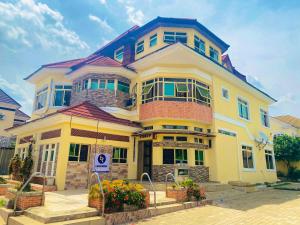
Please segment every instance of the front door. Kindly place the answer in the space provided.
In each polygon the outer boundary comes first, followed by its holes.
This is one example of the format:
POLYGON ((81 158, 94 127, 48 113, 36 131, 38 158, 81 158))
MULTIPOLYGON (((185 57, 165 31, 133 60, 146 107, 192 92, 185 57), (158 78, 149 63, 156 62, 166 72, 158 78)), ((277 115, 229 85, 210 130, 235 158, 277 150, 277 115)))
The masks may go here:
POLYGON ((151 179, 152 175, 152 141, 146 141, 144 142, 144 146, 143 163, 143 171, 144 173, 148 173, 151 179))
POLYGON ((46 144, 48 145, 44 145, 42 160, 41 169, 40 171, 41 173, 46 175, 47 176, 54 176, 54 172, 56 153, 56 144, 46 144))

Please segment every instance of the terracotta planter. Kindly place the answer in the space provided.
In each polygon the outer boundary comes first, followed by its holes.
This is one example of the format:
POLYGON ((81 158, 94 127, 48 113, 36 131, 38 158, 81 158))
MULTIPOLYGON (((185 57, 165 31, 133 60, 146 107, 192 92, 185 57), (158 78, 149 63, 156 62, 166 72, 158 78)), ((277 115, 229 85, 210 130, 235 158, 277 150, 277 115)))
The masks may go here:
POLYGON ((94 208, 95 208, 102 212, 103 203, 103 199, 102 198, 98 198, 94 199, 89 198, 88 201, 88 206, 94 208))
POLYGON ((150 205, 150 195, 149 190, 146 190, 146 189, 142 191, 145 195, 145 205, 147 209, 150 205))
POLYGON ((6 195, 8 188, 12 187, 11 186, 10 184, 0 184, 0 197, 2 195, 6 195))
POLYGON ((200 187, 199 190, 200 194, 200 198, 202 199, 206 199, 206 192, 205 187, 200 187))
MULTIPOLYGON (((17 202, 17 209, 22 210, 24 210, 33 207, 42 206, 44 197, 42 193, 43 192, 34 191, 30 191, 32 192, 22 192, 19 196, 17 202)), ((8 190, 5 196, 7 198, 11 201, 14 201, 16 197, 17 193, 17 190, 15 189, 8 189, 8 190)))
POLYGON ((182 202, 187 200, 187 190, 185 189, 172 189, 168 188, 166 191, 166 197, 169 198, 173 198, 178 202, 182 202))

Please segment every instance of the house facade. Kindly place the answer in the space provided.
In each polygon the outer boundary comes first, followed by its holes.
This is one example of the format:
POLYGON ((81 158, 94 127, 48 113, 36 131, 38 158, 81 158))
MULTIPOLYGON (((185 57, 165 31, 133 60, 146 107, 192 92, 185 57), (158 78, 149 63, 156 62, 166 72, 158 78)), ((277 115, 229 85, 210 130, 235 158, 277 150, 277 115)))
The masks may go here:
POLYGON ((118 178, 139 179, 142 172, 148 172, 153 181, 164 181, 167 173, 173 173, 178 180, 190 177, 197 182, 217 181, 224 183, 231 181, 241 181, 253 183, 277 181, 272 142, 268 140, 271 134, 268 111, 269 105, 275 102, 273 98, 247 82, 247 78, 233 67, 228 55, 224 54, 230 46, 196 20, 158 17, 143 26, 134 26, 88 57, 44 65, 24 80, 34 84, 36 90, 32 120, 24 125, 7 129, 18 136, 17 141, 16 152, 22 155, 26 154, 30 139, 34 141, 35 170, 44 173, 49 177, 55 178, 55 184, 59 190, 86 187, 93 167, 93 155, 99 152, 106 152, 111 154, 110 172, 102 176, 114 179, 118 178))
POLYGON ((25 123, 28 119, 29 121, 30 117, 20 110, 21 106, 21 105, 4 91, 4 90, 0 89, 0 147, 10 147, 15 140, 15 139, 10 133, 5 130, 6 129, 13 126, 19 125, 25 123))

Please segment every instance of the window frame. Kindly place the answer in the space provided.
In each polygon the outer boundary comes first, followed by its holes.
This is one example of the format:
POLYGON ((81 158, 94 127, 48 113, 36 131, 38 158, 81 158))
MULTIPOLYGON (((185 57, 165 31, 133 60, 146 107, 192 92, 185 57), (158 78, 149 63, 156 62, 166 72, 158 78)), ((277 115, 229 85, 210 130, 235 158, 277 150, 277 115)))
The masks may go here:
POLYGON ((276 171, 276 167, 275 160, 274 150, 266 149, 265 150, 265 155, 266 171, 268 171, 272 172, 276 171), (268 157, 266 156, 271 157, 272 165, 273 165, 273 169, 268 168, 267 158, 268 157), (267 152, 268 150, 268 154, 267 152))
POLYGON ((143 52, 144 50, 144 40, 140 41, 136 44, 136 52, 135 50, 136 55, 137 55, 143 52))
POLYGON ((36 93, 35 96, 35 111, 40 110, 46 107, 48 99, 48 85, 44 87, 39 89, 36 93), (41 99, 43 100, 43 104, 42 107, 40 107, 38 106, 40 98, 41 99))
POLYGON ((248 172, 246 171, 252 172, 256 171, 255 153, 254 148, 252 145, 246 144, 241 144, 241 149, 242 163, 241 161, 242 165, 243 171, 245 171, 248 172), (243 151, 251 151, 248 149, 246 149, 244 150, 243 147, 250 148, 251 148, 252 159, 253 163, 253 167, 252 168, 248 167, 245 167, 244 164, 243 151))
POLYGON ((244 98, 240 97, 237 97, 237 102, 238 112, 239 118, 244 120, 246 121, 250 121, 250 105, 248 101, 244 98), (242 102, 246 103, 247 109, 247 114, 248 118, 242 117, 244 116, 240 114, 240 107, 239 103, 242 102))
POLYGON ((115 60, 120 61, 118 62, 123 62, 124 58, 124 46, 121 46, 121 47, 115 50, 114 52, 114 56, 115 60), (118 57, 121 56, 121 58, 118 57))
POLYGON ((215 62, 219 63, 219 61, 220 55, 218 50, 211 46, 209 46, 209 58, 215 62), (213 56, 212 54, 213 52, 213 56))
POLYGON ((123 164, 127 164, 128 162, 128 149, 123 147, 113 147, 112 162, 114 164, 118 163, 123 164), (115 158, 115 151, 118 150, 119 150, 118 158, 115 158), (122 154, 123 158, 122 156, 121 158, 121 152, 123 152, 122 154), (123 161, 121 163, 121 160, 125 160, 123 161), (125 159, 124 157, 125 156, 125 159))
POLYGON ((205 41, 203 41, 200 37, 195 34, 194 35, 194 47, 195 51, 201 54, 206 55, 206 48, 205 41), (200 46, 196 46, 196 44, 198 45, 200 46), (202 49, 201 47, 202 45, 202 49), (204 46, 204 50, 203 48, 204 46))
POLYGON ((195 166, 204 166, 205 164, 205 155, 203 150, 199 149, 195 149, 195 166), (198 155, 199 157, 199 152, 202 152, 202 160, 201 160, 198 159, 198 161, 196 156, 198 155))
POLYGON ((222 87, 221 92, 222 98, 227 101, 229 101, 230 100, 229 89, 224 87, 222 87), (227 93, 227 97, 225 96, 224 95, 224 91, 228 92, 227 93))
POLYGON ((149 42, 149 46, 150 48, 155 46, 156 44, 157 46, 157 33, 155 34, 151 36, 150 35, 149 42), (154 39, 155 43, 153 45, 152 43, 154 39))
POLYGON ((70 106, 72 96, 72 92, 73 86, 72 84, 63 83, 65 84, 56 83, 54 86, 54 90, 52 98, 52 106, 55 107, 61 107, 70 106), (61 105, 56 104, 56 93, 58 92, 62 92, 62 94, 61 105), (69 98, 68 102, 66 102, 66 93, 69 93, 69 98), (62 87, 59 87, 60 86, 62 87))
POLYGON ((183 44, 187 44, 188 42, 188 37, 187 32, 178 32, 168 31, 164 31, 163 36, 163 42, 169 44, 171 44, 179 42, 183 44), (181 39, 185 39, 185 42, 180 41, 181 39), (166 38, 167 37, 169 38, 166 38), (172 39, 174 40, 171 40, 172 39))
POLYGON ((263 109, 264 108, 260 108, 260 118, 262 126, 267 127, 265 128, 270 128, 270 119, 268 111, 263 109))
POLYGON ((90 151, 90 145, 88 144, 74 143, 70 143, 69 145, 68 162, 86 163, 88 163, 90 151), (81 154, 82 146, 87 146, 87 152, 86 161, 82 161, 80 160, 81 158, 81 154), (70 155, 71 147, 71 145, 75 145, 74 154, 76 151, 76 145, 80 146, 79 147, 78 151, 78 155, 70 155), (75 157, 78 159, 76 160, 70 160, 70 157, 75 157))

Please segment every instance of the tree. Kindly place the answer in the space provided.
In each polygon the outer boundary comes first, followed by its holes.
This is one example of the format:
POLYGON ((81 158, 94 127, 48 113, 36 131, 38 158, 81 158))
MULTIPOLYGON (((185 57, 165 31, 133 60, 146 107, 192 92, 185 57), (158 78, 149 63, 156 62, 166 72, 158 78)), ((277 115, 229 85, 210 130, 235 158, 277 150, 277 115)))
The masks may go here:
MULTIPOLYGON (((28 149, 28 154, 25 158, 22 165, 21 172, 23 180, 23 184, 27 183, 26 182, 30 177, 32 171, 33 165, 32 153, 33 143, 31 142, 28 149)), ((28 187, 29 189, 31 188, 29 187, 28 187)), ((25 189, 27 188, 26 186, 25 189)))
POLYGON ((277 136, 274 140, 274 151, 276 160, 283 161, 287 167, 288 171, 292 170, 292 166, 291 163, 293 162, 300 161, 300 138, 298 137, 294 137, 287 135, 283 135, 281 136, 277 136))
POLYGON ((9 174, 11 174, 15 180, 20 180, 21 178, 20 169, 21 171, 21 163, 22 165, 21 159, 17 153, 10 161, 9 168, 9 174))

